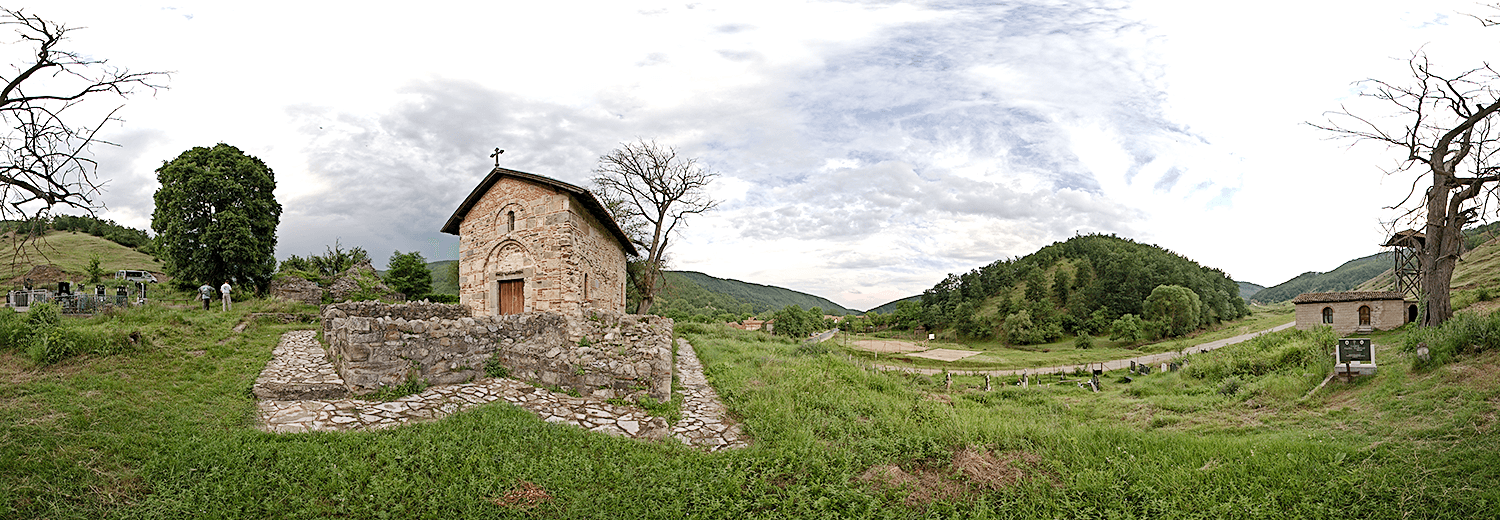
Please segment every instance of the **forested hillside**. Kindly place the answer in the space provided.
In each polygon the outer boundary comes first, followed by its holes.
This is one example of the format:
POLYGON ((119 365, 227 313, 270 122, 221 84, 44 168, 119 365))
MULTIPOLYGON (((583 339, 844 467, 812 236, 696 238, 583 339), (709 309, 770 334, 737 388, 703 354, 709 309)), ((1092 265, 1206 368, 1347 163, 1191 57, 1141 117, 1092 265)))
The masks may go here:
POLYGON ((458 285, 456 277, 456 268, 457 260, 441 260, 427 263, 427 266, 432 275, 432 292, 436 294, 445 294, 458 295, 458 285))
MULTIPOLYGON (((963 336, 977 338, 1000 337, 1013 344, 1039 343, 1056 340, 1065 332, 1095 335, 1110 332, 1115 321, 1130 314, 1128 321, 1146 318, 1140 326, 1149 328, 1152 316, 1144 304, 1149 297, 1162 303, 1161 309, 1178 309, 1188 315, 1170 318, 1187 320, 1171 327, 1198 326, 1246 316, 1249 311, 1239 295, 1240 287, 1220 270, 1209 268, 1169 251, 1110 235, 1086 235, 1055 243, 1021 259, 999 261, 960 275, 951 275, 923 295, 913 318, 929 328, 951 329, 963 336), (1159 286, 1169 286, 1162 296, 1155 295, 1159 286)), ((1165 327, 1154 335, 1172 335, 1165 327)), ((908 313, 898 309, 898 317, 908 313)))
POLYGON ((1349 261, 1330 272, 1307 272, 1283 283, 1260 291, 1250 299, 1259 303, 1276 303, 1290 300, 1300 294, 1310 292, 1331 292, 1352 290, 1392 267, 1391 252, 1384 252, 1349 261))
POLYGON ((889 314, 895 312, 900 303, 910 301, 920 303, 921 295, 915 295, 909 297, 898 299, 868 310, 867 313, 872 314, 889 314))
POLYGON ((650 313, 685 321, 714 322, 736 321, 752 315, 766 316, 787 306, 796 305, 804 309, 819 308, 824 314, 843 315, 857 313, 824 298, 784 288, 718 278, 697 272, 685 271, 665 271, 662 288, 650 313))
POLYGON ((1265 287, 1253 283, 1241 281, 1237 283, 1240 289, 1239 296, 1248 301, 1257 293, 1264 290, 1265 287))

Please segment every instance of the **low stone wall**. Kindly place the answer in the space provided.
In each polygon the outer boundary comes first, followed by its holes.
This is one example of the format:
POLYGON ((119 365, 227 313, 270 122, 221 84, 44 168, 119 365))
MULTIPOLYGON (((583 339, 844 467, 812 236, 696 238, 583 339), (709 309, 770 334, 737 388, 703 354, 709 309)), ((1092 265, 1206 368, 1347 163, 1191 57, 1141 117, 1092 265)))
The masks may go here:
POLYGON ((670 399, 672 375, 672 320, 653 316, 625 315, 594 310, 577 317, 548 313, 471 317, 462 305, 415 303, 391 305, 367 301, 323 306, 324 339, 328 347, 328 357, 354 394, 373 392, 383 385, 397 385, 416 377, 433 384, 452 384, 485 377, 485 365, 493 360, 517 379, 601 397, 670 399))

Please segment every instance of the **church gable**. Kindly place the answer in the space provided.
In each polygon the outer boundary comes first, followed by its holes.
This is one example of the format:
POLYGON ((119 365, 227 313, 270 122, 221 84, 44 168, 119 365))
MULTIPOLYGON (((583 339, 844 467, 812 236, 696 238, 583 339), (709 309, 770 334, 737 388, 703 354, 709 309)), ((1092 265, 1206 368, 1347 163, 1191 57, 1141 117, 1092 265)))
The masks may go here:
POLYGON ((625 311, 625 263, 627 252, 635 252, 619 229, 590 192, 554 179, 497 168, 475 189, 442 231, 460 236, 459 282, 461 303, 468 306, 476 316, 540 311, 577 315, 590 308, 621 312, 625 311))

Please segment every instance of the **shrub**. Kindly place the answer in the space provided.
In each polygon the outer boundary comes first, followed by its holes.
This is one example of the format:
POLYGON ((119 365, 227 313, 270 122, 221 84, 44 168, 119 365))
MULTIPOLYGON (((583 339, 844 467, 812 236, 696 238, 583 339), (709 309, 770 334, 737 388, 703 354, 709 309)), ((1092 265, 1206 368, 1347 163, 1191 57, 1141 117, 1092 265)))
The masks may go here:
POLYGON ((487 360, 484 366, 484 369, 486 376, 491 377, 502 378, 509 377, 509 370, 501 362, 499 356, 493 356, 487 360))
POLYGON ((1230 377, 1221 382, 1218 389, 1218 393, 1222 395, 1233 395, 1239 392, 1240 388, 1245 384, 1237 377, 1230 377))
POLYGON ((1076 349, 1088 349, 1093 347, 1093 339, 1089 334, 1081 332, 1076 338, 1074 344, 1076 349))
POLYGON ((52 364, 75 354, 77 348, 62 328, 53 326, 37 329, 32 332, 27 342, 26 357, 35 364, 42 365, 52 364))
POLYGON ((1403 351, 1414 352, 1420 344, 1425 343, 1429 350, 1429 359, 1425 361, 1414 357, 1414 369, 1424 369, 1439 366, 1450 362, 1459 356, 1466 356, 1500 348, 1500 313, 1493 313, 1485 318, 1472 313, 1464 312, 1456 315, 1438 327, 1418 328, 1407 335, 1402 347, 1403 351))
POLYGON ((28 324, 25 316, 8 308, 2 308, 0 312, 0 349, 7 350, 20 350, 24 345, 31 329, 28 324))
POLYGON ((61 319, 60 308, 54 303, 49 302, 32 305, 28 311, 26 319, 27 325, 34 329, 48 327, 55 327, 61 325, 61 319))
POLYGON ((1137 343, 1143 340, 1145 336, 1145 329, 1142 320, 1138 317, 1132 314, 1126 314, 1113 321, 1110 327, 1110 339, 1115 340, 1123 340, 1133 343, 1137 343))

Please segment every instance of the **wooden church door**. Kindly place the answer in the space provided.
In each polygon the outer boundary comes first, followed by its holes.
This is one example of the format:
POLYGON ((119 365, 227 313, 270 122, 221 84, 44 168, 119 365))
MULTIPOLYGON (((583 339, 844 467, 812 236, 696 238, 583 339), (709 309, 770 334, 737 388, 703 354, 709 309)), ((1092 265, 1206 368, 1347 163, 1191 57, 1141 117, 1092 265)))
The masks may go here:
POLYGON ((516 280, 504 280, 499 282, 499 314, 503 315, 510 314, 519 314, 524 312, 524 279, 518 279, 516 280))

